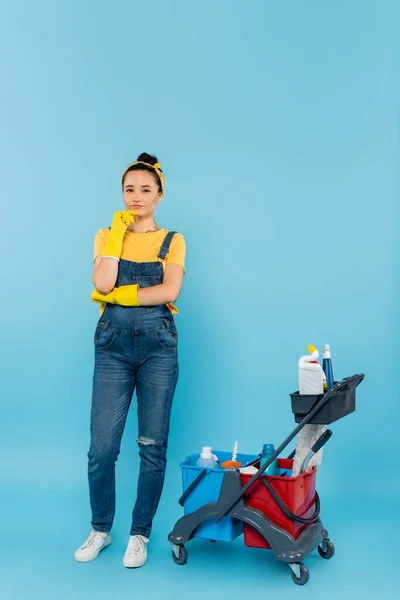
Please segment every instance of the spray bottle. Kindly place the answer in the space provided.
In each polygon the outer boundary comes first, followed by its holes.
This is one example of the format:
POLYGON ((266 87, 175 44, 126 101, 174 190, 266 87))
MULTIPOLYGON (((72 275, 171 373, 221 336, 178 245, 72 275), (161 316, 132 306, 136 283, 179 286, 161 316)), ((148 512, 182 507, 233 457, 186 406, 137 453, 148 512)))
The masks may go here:
POLYGON ((323 370, 325 374, 327 383, 327 390, 331 388, 334 384, 334 379, 332 366, 330 346, 329 344, 325 344, 325 347, 323 357, 323 370))

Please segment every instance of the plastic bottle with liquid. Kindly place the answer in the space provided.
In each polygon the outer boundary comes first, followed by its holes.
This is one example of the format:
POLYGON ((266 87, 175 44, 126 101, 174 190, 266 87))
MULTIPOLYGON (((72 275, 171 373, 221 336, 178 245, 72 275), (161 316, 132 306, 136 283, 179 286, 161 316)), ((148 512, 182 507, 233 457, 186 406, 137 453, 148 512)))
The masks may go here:
POLYGON ((202 452, 201 450, 200 456, 195 465, 205 468, 216 468, 219 466, 217 461, 215 455, 212 454, 212 448, 207 446, 202 448, 202 452))
POLYGON ((319 353, 317 349, 309 344, 308 349, 311 354, 303 356, 299 359, 299 393, 302 394, 318 395, 324 393, 324 372, 319 362, 318 361, 319 353))
MULTIPOLYGON (((275 451, 275 448, 273 444, 264 444, 260 461, 260 467, 262 467, 272 455, 275 451)), ((273 475, 279 475, 278 459, 275 459, 268 467, 264 474, 273 475)))
POLYGON ((327 386, 327 390, 331 388, 334 384, 334 379, 332 366, 330 344, 325 344, 323 356, 323 363, 322 367, 326 377, 327 386))

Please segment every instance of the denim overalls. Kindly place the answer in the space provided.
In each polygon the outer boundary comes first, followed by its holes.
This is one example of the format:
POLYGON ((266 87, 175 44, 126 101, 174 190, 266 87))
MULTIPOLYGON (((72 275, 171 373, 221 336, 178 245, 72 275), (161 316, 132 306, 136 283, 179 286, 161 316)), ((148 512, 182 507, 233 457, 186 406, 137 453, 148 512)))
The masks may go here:
MULTIPOLYGON (((136 502, 133 511, 130 535, 140 534, 149 537, 153 518, 159 503, 164 481, 166 465, 166 455, 172 402, 179 374, 178 359, 178 335, 173 317, 166 304, 149 306, 129 307, 107 304, 98 322, 94 336, 95 358, 90 430, 91 438, 88 454, 88 474, 93 530, 107 532, 111 530, 115 512, 115 463, 119 455, 121 440, 134 389, 137 395, 140 467, 136 502)), ((162 284, 163 279, 163 266, 161 262, 137 262, 120 259, 116 287, 138 283, 141 288, 162 284)), ((157 258, 165 259, 175 232, 169 231, 163 242, 157 258)))

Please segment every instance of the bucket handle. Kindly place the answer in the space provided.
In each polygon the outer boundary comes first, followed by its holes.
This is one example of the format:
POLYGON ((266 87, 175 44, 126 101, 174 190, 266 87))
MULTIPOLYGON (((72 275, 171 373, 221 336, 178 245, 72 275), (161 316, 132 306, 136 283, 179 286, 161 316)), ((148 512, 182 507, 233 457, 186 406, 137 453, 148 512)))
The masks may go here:
POLYGON ((194 480, 188 487, 179 499, 178 503, 182 506, 183 506, 185 501, 188 496, 197 485, 207 472, 207 468, 204 468, 198 475, 194 480))
POLYGON ((312 516, 308 518, 303 518, 296 515, 289 510, 277 493, 272 487, 268 481, 267 478, 263 478, 262 481, 265 486, 279 506, 286 516, 292 520, 302 524, 306 524, 308 525, 313 523, 319 518, 320 510, 320 500, 317 491, 315 491, 315 510, 312 516))

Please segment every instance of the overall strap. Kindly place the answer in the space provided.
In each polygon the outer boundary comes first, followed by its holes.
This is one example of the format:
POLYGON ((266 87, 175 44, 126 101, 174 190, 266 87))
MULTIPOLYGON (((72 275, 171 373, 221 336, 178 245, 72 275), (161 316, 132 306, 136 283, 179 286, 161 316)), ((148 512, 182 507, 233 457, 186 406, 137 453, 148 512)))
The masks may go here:
POLYGON ((168 254, 169 249, 173 236, 178 232, 174 231, 169 231, 165 237, 158 254, 158 258, 165 259, 167 254, 168 254))

